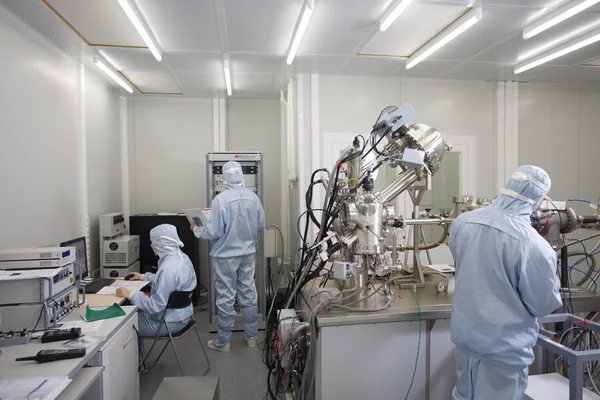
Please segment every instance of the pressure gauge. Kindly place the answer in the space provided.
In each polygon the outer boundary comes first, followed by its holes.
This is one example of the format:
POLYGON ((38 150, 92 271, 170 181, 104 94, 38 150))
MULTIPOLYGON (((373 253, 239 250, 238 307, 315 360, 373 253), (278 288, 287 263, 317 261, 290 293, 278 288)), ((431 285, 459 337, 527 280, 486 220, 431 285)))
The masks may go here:
POLYGON ((444 280, 439 280, 441 281, 438 281, 436 286, 437 288, 438 293, 443 293, 447 291, 448 287, 448 283, 444 280))

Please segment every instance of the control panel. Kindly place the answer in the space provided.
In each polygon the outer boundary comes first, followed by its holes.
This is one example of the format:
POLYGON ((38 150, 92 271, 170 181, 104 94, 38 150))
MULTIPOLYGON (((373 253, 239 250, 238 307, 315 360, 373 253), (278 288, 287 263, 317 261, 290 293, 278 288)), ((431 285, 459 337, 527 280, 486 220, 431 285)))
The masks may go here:
POLYGON ((74 286, 69 289, 52 297, 46 301, 46 307, 45 305, 47 326, 53 326, 72 311, 78 306, 78 288, 74 286))
MULTIPOLYGON (((259 161, 253 161, 233 160, 238 162, 241 166, 244 180, 244 186, 261 197, 259 187, 261 185, 260 176, 262 171, 260 170, 262 166, 259 161)), ((223 167, 228 160, 220 160, 222 161, 213 160, 211 170, 211 198, 215 197, 226 189, 226 182, 223 173, 223 167)))

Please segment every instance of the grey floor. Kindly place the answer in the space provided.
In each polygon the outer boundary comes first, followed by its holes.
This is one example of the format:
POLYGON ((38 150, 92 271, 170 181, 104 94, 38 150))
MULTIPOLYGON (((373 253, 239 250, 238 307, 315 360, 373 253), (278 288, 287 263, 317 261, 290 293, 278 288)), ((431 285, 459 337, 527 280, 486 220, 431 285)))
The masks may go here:
MULTIPOLYGON (((261 400, 265 398, 266 390, 267 369, 262 360, 262 352, 257 348, 251 349, 247 347, 244 338, 243 332, 234 332, 231 347, 231 353, 221 353, 206 349, 212 367, 207 376, 220 376, 220 400, 261 400)), ((157 365, 153 369, 140 379, 140 400, 151 400, 162 381, 164 377, 181 376, 173 350, 168 348, 157 365)), ((199 376, 207 369, 203 354, 194 331, 191 331, 175 343, 176 344, 186 376, 199 376)), ((208 312, 200 312, 195 315, 203 344, 217 335, 208 332, 208 312)), ((265 333, 260 331, 258 343, 262 342, 265 333)), ((150 348, 151 342, 145 341, 146 351, 150 348)), ((154 357, 159 353, 154 349, 154 357)), ((161 346, 160 342, 156 347, 161 346)))

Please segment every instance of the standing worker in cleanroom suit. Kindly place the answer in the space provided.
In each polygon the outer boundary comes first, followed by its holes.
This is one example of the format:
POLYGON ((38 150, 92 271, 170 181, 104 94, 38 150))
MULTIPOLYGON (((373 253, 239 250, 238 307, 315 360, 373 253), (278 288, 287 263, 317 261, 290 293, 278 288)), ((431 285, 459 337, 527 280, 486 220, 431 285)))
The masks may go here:
POLYGON ((243 307, 245 327, 245 338, 249 347, 255 347, 258 327, 257 320, 258 316, 257 297, 254 276, 254 261, 258 231, 264 228, 265 222, 264 209, 257 195, 244 187, 241 164, 230 160, 223 167, 223 175, 226 182, 226 190, 212 200, 210 219, 207 226, 195 226, 190 220, 195 235, 200 238, 214 241, 211 253, 213 260, 215 276, 215 286, 217 294, 216 304, 218 312, 218 339, 208 341, 208 347, 213 350, 229 352, 232 333, 235 321, 236 311, 234 307, 236 294, 240 305, 243 307))
POLYGON ((548 315, 562 305, 560 294, 560 283, 556 275, 557 255, 548 243, 531 227, 530 216, 540 205, 551 187, 551 181, 546 171, 534 166, 521 166, 513 174, 502 193, 490 206, 460 215, 451 225, 449 241, 449 246, 456 263, 456 283, 451 321, 451 339, 456 346, 457 383, 453 391, 453 400, 474 399, 521 400, 527 387, 528 367, 534 360, 533 347, 536 343, 538 328, 537 318, 548 315))
MULTIPOLYGON (((196 277, 193 265, 187 255, 181 252, 180 247, 184 246, 180 240, 175 226, 168 224, 163 224, 157 226, 150 231, 151 246, 155 254, 159 257, 157 273, 134 273, 128 274, 129 280, 144 280, 152 283, 152 288, 149 296, 142 292, 138 291, 133 292, 126 288, 117 288, 117 296, 127 298, 139 308, 139 332, 141 336, 155 336, 159 329, 161 337, 168 334, 165 324, 161 325, 163 315, 170 295, 175 291, 193 291, 196 287, 196 277)), ((166 321, 172 334, 180 332, 188 323, 193 313, 193 307, 191 303, 186 309, 170 309, 166 311, 166 321)))

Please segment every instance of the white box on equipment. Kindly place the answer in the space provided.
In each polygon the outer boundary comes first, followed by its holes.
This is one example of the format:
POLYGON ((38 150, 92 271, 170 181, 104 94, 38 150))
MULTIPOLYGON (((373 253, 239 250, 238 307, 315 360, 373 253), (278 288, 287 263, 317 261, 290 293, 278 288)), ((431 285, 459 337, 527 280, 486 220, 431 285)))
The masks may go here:
POLYGON ((140 261, 138 260, 131 265, 127 267, 112 267, 104 266, 103 278, 123 278, 128 274, 134 272, 140 272, 140 261))
POLYGON ((121 213, 112 213, 99 216, 99 228, 101 237, 113 237, 120 234, 124 233, 126 228, 124 215, 121 213))
POLYGON ((55 247, 53 248, 36 248, 14 249, 0 251, 0 269, 29 269, 50 268, 63 267, 76 261, 76 253, 74 247, 55 247))
POLYGON ((135 235, 124 235, 109 239, 104 239, 102 242, 102 263, 104 268, 119 267, 128 267, 139 259, 139 249, 140 247, 139 236, 135 235))

